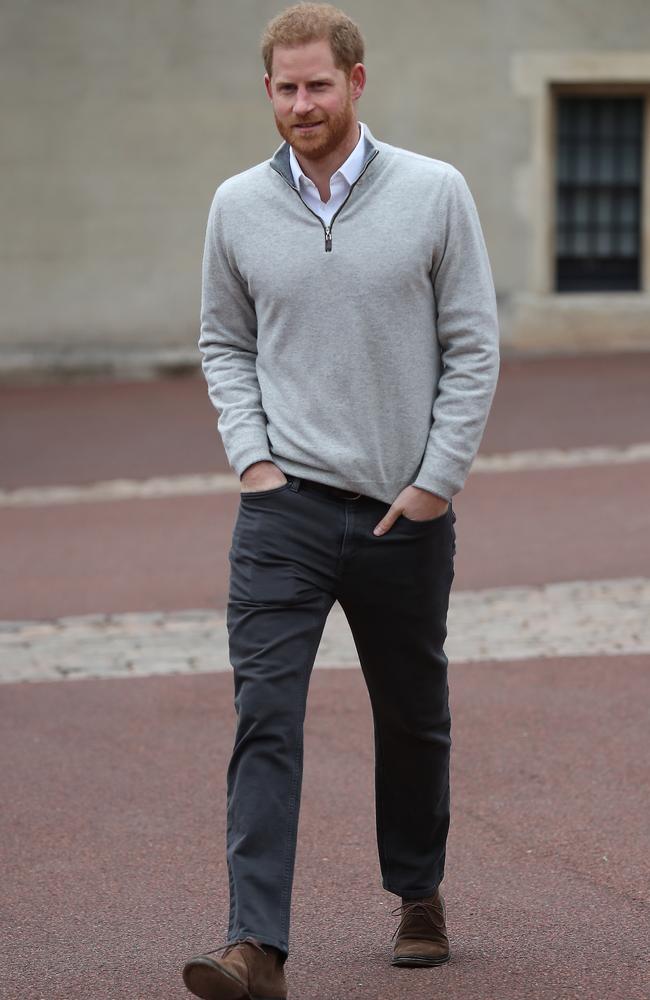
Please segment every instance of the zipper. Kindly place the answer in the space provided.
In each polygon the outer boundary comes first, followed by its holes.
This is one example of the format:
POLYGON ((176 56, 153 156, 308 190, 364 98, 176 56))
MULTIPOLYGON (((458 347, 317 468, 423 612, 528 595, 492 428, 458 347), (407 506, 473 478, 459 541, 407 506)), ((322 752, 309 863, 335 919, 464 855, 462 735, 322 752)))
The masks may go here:
POLYGON ((377 155, 380 150, 376 149, 373 154, 364 167, 359 176, 351 186, 347 196, 334 215, 331 220, 329 226, 324 225, 325 235, 325 252, 331 252, 332 248, 332 236, 331 232, 334 222, 349 199, 355 186, 363 176, 371 163, 377 155))
POLYGON ((321 217, 309 207, 303 199, 298 189, 292 184, 287 179, 280 171, 277 171, 287 184, 294 191, 308 211, 317 218, 324 230, 325 242, 325 252, 332 252, 332 229, 334 222, 349 199, 355 187, 370 165, 379 152, 377 148, 365 165, 359 176, 350 187, 348 194, 330 221, 329 225, 326 225, 321 217))

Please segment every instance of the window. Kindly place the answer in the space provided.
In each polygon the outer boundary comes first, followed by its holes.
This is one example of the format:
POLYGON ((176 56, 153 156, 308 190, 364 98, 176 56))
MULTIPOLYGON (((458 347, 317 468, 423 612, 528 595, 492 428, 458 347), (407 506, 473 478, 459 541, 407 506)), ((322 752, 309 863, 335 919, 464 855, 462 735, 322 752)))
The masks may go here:
POLYGON ((641 199, 643 108, 643 97, 604 97, 557 95, 556 201, 556 228, 555 275, 557 291, 608 291, 639 290, 641 286, 641 199))

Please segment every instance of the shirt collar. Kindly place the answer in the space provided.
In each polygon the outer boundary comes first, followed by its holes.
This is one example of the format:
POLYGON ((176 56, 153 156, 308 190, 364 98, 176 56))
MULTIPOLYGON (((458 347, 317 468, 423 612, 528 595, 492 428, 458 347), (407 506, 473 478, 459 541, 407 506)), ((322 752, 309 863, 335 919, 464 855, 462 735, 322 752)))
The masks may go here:
MULTIPOLYGON (((360 133, 359 140, 350 155, 332 177, 334 177, 340 172, 350 186, 357 180, 363 168, 364 156, 364 137, 365 125, 360 122, 360 133)), ((292 146, 289 146, 289 152, 290 166, 296 188, 299 187, 302 179, 308 179, 302 170, 295 154, 292 146)))

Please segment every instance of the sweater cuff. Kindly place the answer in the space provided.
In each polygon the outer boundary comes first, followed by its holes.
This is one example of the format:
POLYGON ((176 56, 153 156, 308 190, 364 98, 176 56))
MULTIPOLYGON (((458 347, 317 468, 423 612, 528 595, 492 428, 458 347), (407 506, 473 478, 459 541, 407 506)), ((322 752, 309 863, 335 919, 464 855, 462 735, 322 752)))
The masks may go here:
POLYGON ((240 478, 248 467, 257 462, 265 461, 272 462, 274 461, 268 448, 252 445, 245 449, 238 451, 236 455, 230 460, 230 464, 234 471, 240 478))
POLYGON ((411 485, 413 485, 436 495, 446 501, 451 502, 453 495, 458 491, 453 489, 449 483, 444 483, 441 481, 431 481, 427 476, 424 482, 422 476, 418 476, 411 485))

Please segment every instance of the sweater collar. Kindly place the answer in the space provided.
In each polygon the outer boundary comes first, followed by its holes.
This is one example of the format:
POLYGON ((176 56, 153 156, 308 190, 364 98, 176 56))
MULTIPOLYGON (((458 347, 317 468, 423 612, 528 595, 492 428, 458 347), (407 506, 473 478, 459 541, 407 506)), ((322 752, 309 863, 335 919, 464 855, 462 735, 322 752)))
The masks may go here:
MULTIPOLYGON (((282 176, 285 181, 293 188, 298 190, 295 183, 291 169, 290 154, 290 145, 285 141, 276 151, 274 155, 269 162, 271 167, 282 176)), ((379 151, 376 141, 365 123, 363 129, 363 158, 360 173, 364 171, 370 162, 379 151)))

